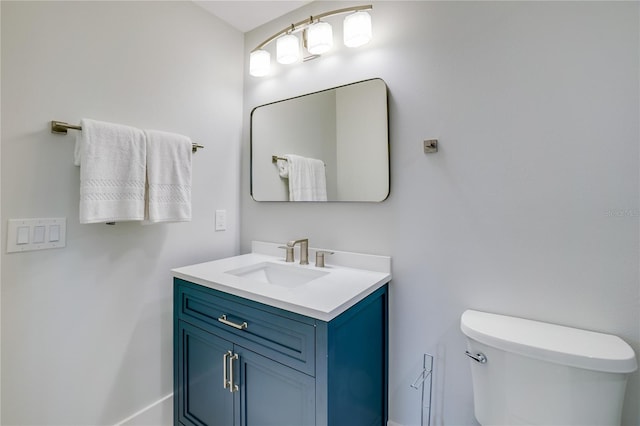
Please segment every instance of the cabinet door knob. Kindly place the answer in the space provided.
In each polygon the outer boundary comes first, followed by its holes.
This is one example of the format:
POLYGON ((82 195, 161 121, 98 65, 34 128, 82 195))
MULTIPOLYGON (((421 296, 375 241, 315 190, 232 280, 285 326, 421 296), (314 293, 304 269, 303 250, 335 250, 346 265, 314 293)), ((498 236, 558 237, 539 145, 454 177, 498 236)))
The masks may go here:
POLYGON ((247 329, 248 325, 246 321, 241 324, 235 323, 227 319, 227 315, 223 314, 222 316, 218 318, 218 321, 224 324, 235 328, 241 330, 247 329))

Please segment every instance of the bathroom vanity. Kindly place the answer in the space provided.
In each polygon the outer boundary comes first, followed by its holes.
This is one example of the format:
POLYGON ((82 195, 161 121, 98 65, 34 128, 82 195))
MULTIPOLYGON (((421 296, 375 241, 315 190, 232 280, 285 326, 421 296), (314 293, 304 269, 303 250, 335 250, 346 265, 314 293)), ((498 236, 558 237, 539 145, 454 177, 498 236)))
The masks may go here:
POLYGON ((174 423, 184 425, 387 425, 388 346, 388 292, 390 257, 335 252, 325 268, 286 262, 277 244, 253 242, 253 253, 172 270, 174 277, 174 423))

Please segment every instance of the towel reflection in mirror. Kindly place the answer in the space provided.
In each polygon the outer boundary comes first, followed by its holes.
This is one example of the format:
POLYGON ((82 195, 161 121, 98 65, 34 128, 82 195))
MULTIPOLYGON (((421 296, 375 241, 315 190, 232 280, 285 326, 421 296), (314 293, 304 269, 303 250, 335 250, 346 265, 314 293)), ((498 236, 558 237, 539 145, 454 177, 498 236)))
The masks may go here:
POLYGON ((289 170, 288 161, 285 159, 278 159, 277 161, 277 165, 279 176, 282 178, 288 178, 289 176, 289 170))
POLYGON ((278 159, 276 164, 278 168, 278 172, 281 178, 288 178, 289 194, 289 201, 327 201, 326 179, 324 162, 318 159, 304 157, 292 154, 286 154, 283 159, 278 159))

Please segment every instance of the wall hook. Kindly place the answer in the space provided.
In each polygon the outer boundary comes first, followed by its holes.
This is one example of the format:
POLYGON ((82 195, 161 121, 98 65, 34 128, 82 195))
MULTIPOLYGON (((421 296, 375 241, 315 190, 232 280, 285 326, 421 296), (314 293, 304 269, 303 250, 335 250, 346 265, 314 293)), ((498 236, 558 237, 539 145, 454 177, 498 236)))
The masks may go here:
POLYGON ((424 152, 425 154, 434 153, 438 152, 438 140, 436 139, 432 139, 428 140, 424 140, 424 152))

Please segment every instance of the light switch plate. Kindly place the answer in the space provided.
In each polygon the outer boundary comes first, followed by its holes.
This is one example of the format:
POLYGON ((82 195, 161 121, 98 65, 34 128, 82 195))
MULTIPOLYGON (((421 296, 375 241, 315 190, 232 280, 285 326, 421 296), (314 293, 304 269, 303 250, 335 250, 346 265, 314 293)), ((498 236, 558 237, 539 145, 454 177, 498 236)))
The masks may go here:
POLYGON ((7 253, 21 252, 66 247, 66 218, 30 218, 28 219, 9 219, 7 230, 7 253))
POLYGON ((226 210, 216 210, 215 213, 215 230, 218 231, 225 231, 226 229, 226 210))

